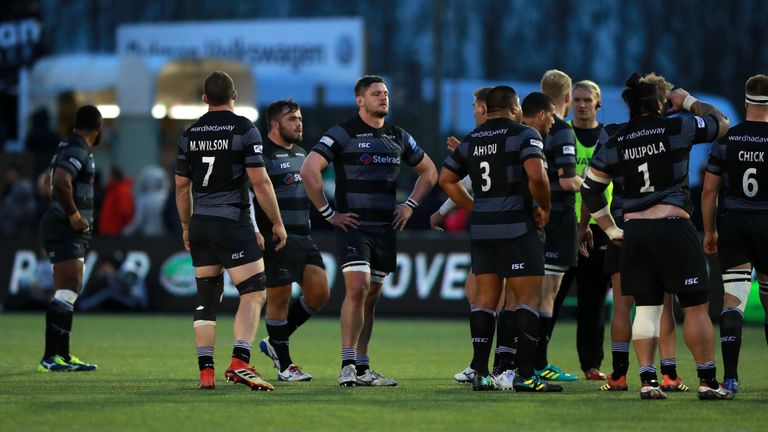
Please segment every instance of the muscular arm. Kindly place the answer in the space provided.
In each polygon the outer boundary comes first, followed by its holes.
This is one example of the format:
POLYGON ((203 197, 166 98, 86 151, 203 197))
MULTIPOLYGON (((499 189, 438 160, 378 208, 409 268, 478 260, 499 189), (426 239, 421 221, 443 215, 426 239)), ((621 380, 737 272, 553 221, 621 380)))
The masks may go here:
POLYGON ((54 174, 53 185, 53 192, 56 199, 62 206, 67 216, 71 216, 79 212, 75 204, 74 199, 72 181, 71 175, 62 169, 57 169, 54 174))
POLYGON ((252 185, 254 194, 259 205, 273 225, 273 239, 277 244, 275 250, 279 250, 284 246, 287 236, 280 213, 279 208, 272 183, 264 167, 248 167, 246 172, 252 185))
POLYGON ((696 101, 690 108, 690 112, 699 116, 711 115, 717 120, 718 126, 718 133, 716 138, 720 138, 728 132, 730 125, 728 117, 714 106, 710 104, 700 101, 696 101))
POLYGON ((471 212, 473 208, 473 200, 465 188, 460 185, 460 178, 453 172, 443 167, 440 172, 438 181, 440 186, 454 203, 459 207, 471 212))
POLYGON ((306 158, 301 168, 300 173, 304 187, 310 200, 318 211, 328 208, 331 215, 329 216, 325 215, 321 212, 328 222, 346 231, 351 228, 356 228, 359 224, 357 220, 358 215, 354 213, 342 213, 334 212, 330 207, 326 196, 323 189, 323 181, 321 173, 329 164, 327 160, 319 154, 315 152, 310 152, 306 158))
POLYGON ((418 179, 415 183, 413 190, 406 203, 396 206, 394 210, 394 214, 392 226, 397 230, 402 230, 405 226, 412 216, 416 205, 425 199, 437 182, 437 174, 435 166, 427 154, 422 159, 414 168, 418 175, 418 179))
POLYGON ((703 226, 705 232, 704 249, 707 254, 712 254, 717 252, 716 210, 721 180, 720 176, 707 172, 704 179, 701 200, 701 207, 703 226))
POLYGON ((307 156, 301 168, 300 173, 304 187, 310 200, 311 200, 316 209, 321 209, 328 205, 328 201, 323 190, 323 185, 322 172, 328 165, 327 160, 315 152, 310 152, 307 156))
MULTIPOLYGON (((723 113, 712 105, 701 101, 697 100, 687 109, 693 114, 699 116, 711 115, 715 118, 718 124, 718 132, 716 139, 724 136, 727 132, 730 125, 728 117, 723 113)), ((677 111, 684 108, 685 99, 691 95, 685 89, 676 89, 667 96, 667 98, 672 105, 672 111, 677 111)))
POLYGON ((189 227, 192 211, 192 201, 191 188, 192 184, 191 179, 183 176, 175 175, 175 190, 176 204, 182 228, 182 237, 185 249, 188 251, 190 250, 189 235, 189 227))
MULTIPOLYGON (((563 190, 571 192, 578 192, 584 180, 579 176, 566 177, 568 178, 560 177, 559 176, 558 181, 563 190)), ((558 175, 562 176, 564 170, 562 168, 558 170, 558 175)))
POLYGON ((532 196, 542 210, 549 213, 551 209, 551 197, 548 177, 542 160, 538 158, 530 158, 524 161, 523 166, 529 180, 528 185, 531 192, 532 196))
MULTIPOLYGON (((611 176, 593 167, 589 167, 587 173, 587 178, 582 185, 581 192, 584 203, 600 227, 608 236, 612 240, 616 240, 620 241, 623 236, 622 230, 617 227, 615 221, 611 215, 610 210, 604 191, 612 179, 611 176)), ((589 220, 589 216, 582 215, 582 221, 589 220)))
POLYGON ((438 176, 435 165, 426 153, 424 157, 414 168, 418 176, 413 188, 410 198, 418 203, 420 203, 426 198, 437 183, 438 176))

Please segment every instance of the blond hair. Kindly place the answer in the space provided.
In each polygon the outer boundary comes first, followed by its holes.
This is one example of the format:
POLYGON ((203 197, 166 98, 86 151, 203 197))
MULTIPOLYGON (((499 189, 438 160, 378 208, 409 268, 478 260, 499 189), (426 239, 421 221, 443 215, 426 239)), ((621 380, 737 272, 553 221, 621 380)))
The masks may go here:
POLYGON ((592 94, 593 98, 597 101, 601 100, 601 91, 599 86, 594 82, 590 80, 583 80, 578 82, 573 85, 573 90, 578 89, 586 90, 592 94))
POLYGON ((541 79, 540 83, 541 91, 552 99, 556 103, 560 102, 564 99, 565 95, 569 93, 572 85, 572 79, 565 73, 556 69, 552 69, 545 72, 541 79))
POLYGON ((662 103, 666 98, 667 94, 671 91, 674 86, 673 84, 668 82, 664 77, 653 72, 647 74, 640 78, 640 82, 648 83, 654 85, 657 90, 659 99, 662 103))

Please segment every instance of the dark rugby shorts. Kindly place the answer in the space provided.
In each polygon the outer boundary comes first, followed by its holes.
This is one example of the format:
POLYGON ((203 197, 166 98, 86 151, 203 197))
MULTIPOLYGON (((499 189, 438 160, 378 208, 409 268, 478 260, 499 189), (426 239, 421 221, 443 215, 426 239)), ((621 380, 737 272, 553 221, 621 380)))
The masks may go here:
POLYGON ((312 265, 325 269, 321 254, 311 237, 307 236, 289 234, 285 245, 280 251, 274 251, 274 245, 270 242, 266 242, 264 254, 265 270, 268 288, 282 286, 295 282, 301 283, 305 266, 312 265))
POLYGON ((545 264, 553 266, 573 267, 577 265, 578 261, 578 229, 575 214, 572 210, 565 211, 551 211, 549 223, 545 226, 546 240, 544 247, 545 255, 545 264))
POLYGON ((342 270, 346 267, 369 264, 371 271, 390 273, 396 271, 396 233, 390 226, 372 227, 366 227, 354 230, 344 231, 337 228, 335 232, 336 236, 337 258, 342 270))
POLYGON ((718 226, 718 257, 722 271, 750 262, 759 273, 768 274, 768 215, 756 213, 746 213, 728 212, 721 217, 718 226))
POLYGON ((703 251, 703 247, 690 220, 679 218, 668 218, 664 219, 636 220, 624 221, 624 239, 621 258, 621 285, 623 294, 662 299, 664 293, 677 294, 682 302, 684 295, 707 293, 709 285, 706 260, 703 251))
POLYGON ((190 223, 189 238, 193 267, 199 267, 213 265, 222 265, 226 268, 236 267, 256 261, 262 258, 262 253, 256 240, 255 229, 250 221, 235 221, 225 218, 201 215, 197 216, 193 215, 190 223))
POLYGON ((473 241, 471 245, 472 271, 477 275, 486 274, 498 274, 501 278, 544 275, 544 245, 537 229, 534 228, 522 236, 501 242, 493 242, 473 241))

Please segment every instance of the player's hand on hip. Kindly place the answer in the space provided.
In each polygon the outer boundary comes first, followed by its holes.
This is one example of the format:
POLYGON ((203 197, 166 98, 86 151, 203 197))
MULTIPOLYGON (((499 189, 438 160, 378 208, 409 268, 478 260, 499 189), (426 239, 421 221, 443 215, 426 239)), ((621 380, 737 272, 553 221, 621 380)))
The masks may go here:
POLYGON ((446 144, 449 151, 453 152, 459 146, 460 142, 460 140, 453 136, 449 136, 446 141, 446 144))
POLYGON ((84 218, 78 214, 76 219, 70 218, 69 222, 72 229, 78 232, 88 232, 90 228, 88 221, 84 218))
POLYGON ((550 212, 544 210, 540 207, 535 207, 533 211, 534 220, 535 220, 538 227, 542 229, 545 227, 549 220, 550 212))
POLYGON ((717 254, 718 250, 718 233, 719 232, 715 231, 710 233, 705 231, 704 241, 703 242, 704 252, 709 255, 713 255, 717 254))
POLYGON ((398 231, 402 231, 407 223, 413 215, 413 209, 404 204, 401 204, 396 206, 393 213, 394 217, 392 224, 393 229, 398 231))
POLYGON ((256 240, 259 247, 262 251, 265 250, 265 242, 264 238, 260 232, 256 232, 255 234, 256 236, 256 240))
POLYGON ((439 226, 443 223, 444 216, 437 211, 431 215, 429 220, 430 222, 431 229, 435 231, 444 231, 443 227, 439 226))
POLYGON ((350 229, 356 229, 359 225, 359 220, 358 222, 359 215, 354 213, 345 213, 335 212, 331 217, 327 219, 329 223, 341 229, 346 232, 350 229))
POLYGON ((182 233, 184 247, 186 251, 190 251, 189 231, 187 228, 183 228, 183 235, 182 233))
POLYGON ((276 245, 274 249, 276 251, 278 251, 284 247, 286 243, 287 238, 287 234, 284 225, 273 225, 272 233, 273 237, 273 241, 276 245))

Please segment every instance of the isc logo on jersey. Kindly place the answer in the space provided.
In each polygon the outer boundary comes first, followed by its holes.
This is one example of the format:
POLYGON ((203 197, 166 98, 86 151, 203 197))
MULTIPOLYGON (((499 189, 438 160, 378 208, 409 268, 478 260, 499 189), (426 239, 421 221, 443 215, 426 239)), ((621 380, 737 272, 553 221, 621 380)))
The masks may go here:
POLYGON ((253 145, 254 153, 259 154, 261 154, 263 151, 263 145, 253 145))
POLYGON ((360 160, 363 164, 367 165, 374 164, 386 164, 395 165, 400 164, 400 157, 385 156, 375 155, 372 156, 366 153, 366 154, 361 155, 360 160))

